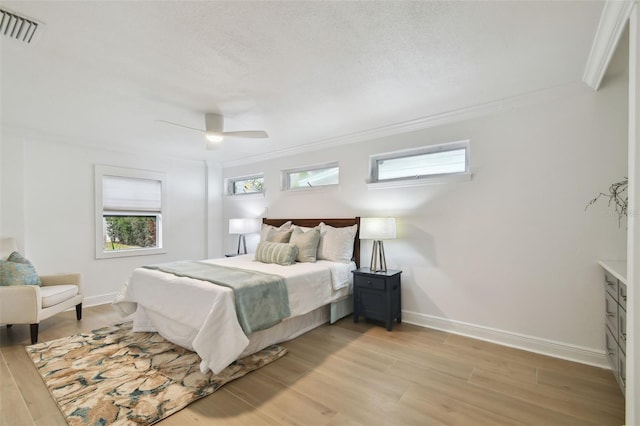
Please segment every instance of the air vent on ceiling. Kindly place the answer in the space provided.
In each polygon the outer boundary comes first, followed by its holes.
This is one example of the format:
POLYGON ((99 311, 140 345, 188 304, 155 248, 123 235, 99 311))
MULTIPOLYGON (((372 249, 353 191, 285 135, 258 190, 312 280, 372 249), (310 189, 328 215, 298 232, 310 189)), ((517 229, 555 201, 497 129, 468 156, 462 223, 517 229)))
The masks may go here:
POLYGON ((0 10, 1 14, 0 27, 0 34, 15 40, 29 44, 30 43, 35 40, 36 31, 41 24, 31 19, 26 18, 11 12, 1 9, 0 10))

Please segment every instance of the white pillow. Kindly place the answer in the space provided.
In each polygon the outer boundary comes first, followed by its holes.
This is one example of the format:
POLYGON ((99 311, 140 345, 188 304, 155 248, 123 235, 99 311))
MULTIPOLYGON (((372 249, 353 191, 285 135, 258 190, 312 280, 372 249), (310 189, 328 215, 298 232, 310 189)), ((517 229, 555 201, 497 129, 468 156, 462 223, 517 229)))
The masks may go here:
POLYGON ((277 227, 263 223, 262 226, 260 234, 260 241, 268 241, 268 237, 269 233, 271 230, 278 231, 287 231, 291 229, 292 223, 291 221, 288 221, 281 225, 282 226, 277 227))
POLYGON ((317 253, 317 260, 328 260, 336 262, 347 263, 351 261, 353 254, 353 246, 355 237, 357 230, 357 225, 353 225, 348 227, 335 228, 322 222, 319 226, 321 235, 317 253))

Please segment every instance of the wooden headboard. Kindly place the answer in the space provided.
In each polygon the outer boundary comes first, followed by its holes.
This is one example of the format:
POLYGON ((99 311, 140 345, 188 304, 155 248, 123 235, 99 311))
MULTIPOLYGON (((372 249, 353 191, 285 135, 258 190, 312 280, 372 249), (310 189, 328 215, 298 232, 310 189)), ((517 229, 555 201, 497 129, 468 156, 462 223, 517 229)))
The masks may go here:
POLYGON ((356 234, 354 240, 353 257, 352 259, 356 264, 359 269, 360 265, 360 241, 359 237, 360 223, 360 217, 356 217, 352 218, 322 218, 318 219, 298 218, 285 218, 281 219, 263 218, 262 221, 265 224, 271 225, 276 227, 280 226, 288 221, 292 221, 292 224, 304 227, 314 227, 323 222, 327 225, 335 227, 347 227, 355 224, 358 225, 356 234))

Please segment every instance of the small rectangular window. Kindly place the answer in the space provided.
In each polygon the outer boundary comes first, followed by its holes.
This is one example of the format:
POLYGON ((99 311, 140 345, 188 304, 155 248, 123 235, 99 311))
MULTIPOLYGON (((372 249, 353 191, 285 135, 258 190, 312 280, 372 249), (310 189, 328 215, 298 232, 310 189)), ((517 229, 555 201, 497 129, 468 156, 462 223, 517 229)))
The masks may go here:
POLYGON ((394 181, 424 179, 469 173, 469 141, 464 141, 424 147, 420 148, 377 155, 371 157, 371 170, 370 183, 394 181))
POLYGON ((284 189, 288 190, 293 189, 301 189, 323 187, 339 184, 339 167, 337 162, 328 164, 292 169, 283 171, 284 183, 284 189))
POLYGON ((264 175, 256 175, 254 176, 233 178, 227 179, 227 194, 231 195, 256 194, 264 192, 264 175))
POLYGON ((162 222, 164 207, 165 178, 163 173, 96 165, 95 171, 96 211, 96 258, 103 258, 164 253, 162 241, 162 222))

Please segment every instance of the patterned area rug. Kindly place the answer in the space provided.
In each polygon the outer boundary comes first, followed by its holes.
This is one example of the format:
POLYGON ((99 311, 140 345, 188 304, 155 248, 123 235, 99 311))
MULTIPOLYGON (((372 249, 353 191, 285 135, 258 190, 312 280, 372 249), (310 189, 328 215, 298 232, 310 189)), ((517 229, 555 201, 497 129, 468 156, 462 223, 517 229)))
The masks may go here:
POLYGON ((200 359, 195 353, 168 342, 156 333, 132 333, 130 322, 95 330, 90 334, 83 334, 28 346, 26 349, 69 424, 76 425, 150 425, 180 410, 195 401, 214 392, 226 383, 243 376, 285 355, 287 350, 282 347, 275 345, 235 362, 216 376, 212 373, 202 374, 199 369, 200 359))

